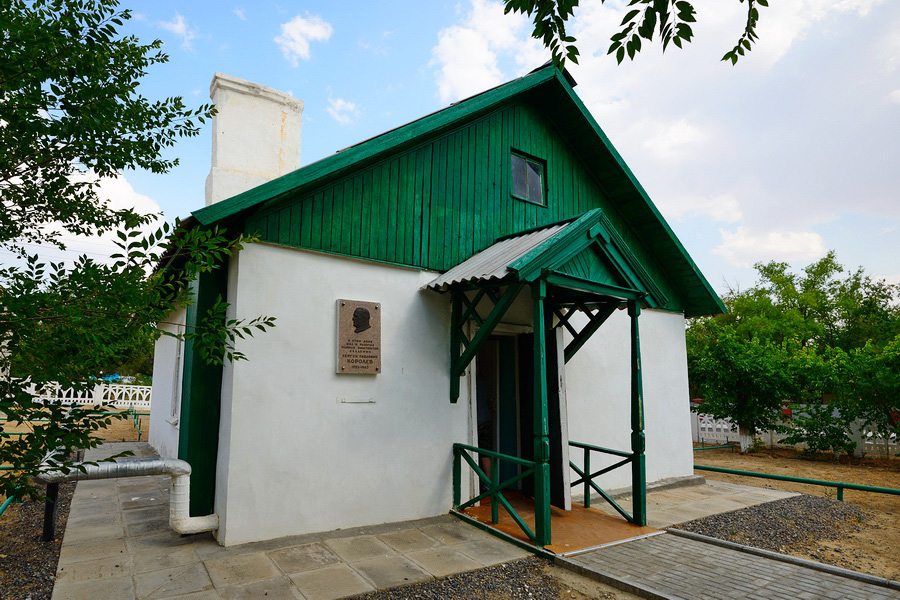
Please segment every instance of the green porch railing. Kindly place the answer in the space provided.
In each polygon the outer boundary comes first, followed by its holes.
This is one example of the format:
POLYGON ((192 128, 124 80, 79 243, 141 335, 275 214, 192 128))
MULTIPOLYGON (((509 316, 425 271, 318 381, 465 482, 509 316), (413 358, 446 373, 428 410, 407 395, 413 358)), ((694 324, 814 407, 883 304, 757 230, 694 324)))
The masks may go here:
MULTIPOLYGON (((583 470, 570 460, 570 466, 581 479, 571 482, 571 488, 580 484, 584 486, 584 507, 589 508, 591 503, 591 488, 595 491, 607 502, 624 518, 629 522, 639 524, 635 518, 623 509, 603 490, 593 481, 597 477, 631 463, 636 454, 623 451, 605 448, 575 441, 569 441, 570 446, 583 449, 583 470), (596 452, 621 457, 623 460, 595 472, 591 473, 591 452, 596 452)), ((633 496, 637 496, 637 492, 633 496)))
MULTIPOLYGON (((499 509, 501 505, 522 530, 532 543, 538 544, 536 535, 518 514, 500 491, 533 474, 537 462, 499 453, 460 443, 453 443, 453 508, 461 511, 488 497, 491 499, 491 522, 496 525, 499 521, 499 509), (466 462, 478 476, 480 481, 487 487, 486 491, 463 503, 461 502, 462 460, 466 462), (517 475, 501 482, 499 472, 500 461, 507 461, 526 468, 517 475), (490 478, 480 467, 469 452, 489 457, 491 461, 491 473, 490 478)), ((536 519, 541 519, 540 514, 536 512, 536 519)), ((541 530, 541 526, 536 524, 536 529, 541 530)), ((548 522, 545 529, 549 530, 548 522)))
POLYGON ((734 453, 735 448, 740 447, 733 444, 722 445, 716 446, 704 446, 701 439, 701 447, 694 447, 692 451, 697 451, 717 449, 725 449, 730 448, 732 453, 734 453))
POLYGON ((886 488, 841 482, 838 482, 764 473, 737 470, 719 467, 700 465, 695 464, 693 469, 751 477, 761 478, 784 481, 827 487, 833 487, 837 489, 837 499, 843 502, 843 493, 844 489, 887 494, 894 495, 900 495, 900 489, 886 488))

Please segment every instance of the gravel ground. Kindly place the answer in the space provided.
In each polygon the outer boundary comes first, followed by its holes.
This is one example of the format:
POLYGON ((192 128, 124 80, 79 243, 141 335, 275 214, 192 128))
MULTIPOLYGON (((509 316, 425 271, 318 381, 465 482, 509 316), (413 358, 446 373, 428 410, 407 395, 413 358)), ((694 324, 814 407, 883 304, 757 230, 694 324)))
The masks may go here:
POLYGON ((866 513, 857 507, 828 498, 806 495, 800 495, 782 500, 769 502, 744 509, 712 516, 678 525, 677 528, 754 547, 782 553, 804 548, 818 541, 839 539, 851 532, 862 530, 861 524, 866 518, 866 513))
POLYGON ((0 597, 4 600, 49 600, 51 596, 61 544, 69 511, 70 502, 75 488, 75 483, 60 484, 58 500, 59 504, 56 537, 49 543, 42 542, 44 502, 31 501, 11 505, 0 519, 0 597))
POLYGON ((530 557, 504 564, 450 576, 433 581, 356 596, 352 600, 444 600, 450 598, 457 600, 517 600, 574 599, 581 600, 589 598, 611 600, 634 597, 621 593, 592 590, 589 597, 570 585, 566 585, 551 574, 549 561, 536 557, 530 557))

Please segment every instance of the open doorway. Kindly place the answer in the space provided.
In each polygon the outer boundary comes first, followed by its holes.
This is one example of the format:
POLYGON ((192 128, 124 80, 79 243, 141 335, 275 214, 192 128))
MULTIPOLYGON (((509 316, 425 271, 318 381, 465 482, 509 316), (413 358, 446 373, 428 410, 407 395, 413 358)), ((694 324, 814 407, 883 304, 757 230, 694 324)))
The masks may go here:
MULTIPOLYGON (((478 352, 476 359, 476 399, 477 445, 481 448, 529 460, 534 459, 534 403, 533 334, 491 336, 478 352)), ((565 510, 571 510, 567 423, 563 362, 555 331, 550 330, 547 340, 547 393, 550 442, 550 464, 551 504, 565 510)), ((507 461, 500 461, 499 481, 504 481, 516 476, 521 468, 517 465, 507 461)), ((512 485, 511 489, 518 490, 526 497, 534 497, 534 479, 530 476, 512 485)), ((482 458, 479 465, 490 477, 490 461, 482 458)))

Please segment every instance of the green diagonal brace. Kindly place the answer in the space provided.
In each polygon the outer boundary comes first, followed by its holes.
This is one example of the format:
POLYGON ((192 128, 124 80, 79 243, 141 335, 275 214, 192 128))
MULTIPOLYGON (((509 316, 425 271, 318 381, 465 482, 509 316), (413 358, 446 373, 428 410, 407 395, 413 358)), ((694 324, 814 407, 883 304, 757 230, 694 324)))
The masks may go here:
POLYGON ((594 315, 588 323, 570 343, 566 347, 564 351, 564 361, 567 363, 618 307, 618 304, 612 304, 598 310, 598 313, 594 315))
MULTIPOLYGON (((470 302, 464 295, 460 294, 460 299, 467 305, 461 319, 461 323, 467 321, 470 317, 474 316, 476 321, 480 326, 482 323, 481 317, 477 312, 477 307, 480 302, 488 291, 488 288, 481 288, 470 302)), ((496 303, 494 298, 491 299, 496 303)))
MULTIPOLYGON (((533 469, 528 469, 499 484, 495 487, 491 487, 477 496, 458 506, 458 509, 462 510, 471 506, 478 502, 496 494, 500 494, 500 491, 533 474, 533 469)), ((485 473, 485 480, 482 481, 488 485, 493 485, 485 473)), ((482 474, 484 472, 479 469, 482 474)))
MULTIPOLYGON (((459 348, 458 343, 451 348, 451 402, 455 402, 459 396, 459 385, 458 381, 468 365, 500 321, 517 296, 523 284, 519 283, 510 285, 502 295, 466 348, 464 352, 456 358, 459 348)), ((465 323, 460 322, 453 325, 457 330, 461 330, 465 323)), ((454 333, 459 334, 451 331, 451 344, 453 344, 454 333)))
MULTIPOLYGON (((587 482, 591 487, 624 518, 629 522, 641 525, 646 525, 646 523, 637 523, 634 518, 625 511, 603 490, 592 480, 588 478, 587 482)), ((570 466, 577 474, 583 478, 585 477, 585 473, 579 469, 575 463, 570 461, 570 466)))

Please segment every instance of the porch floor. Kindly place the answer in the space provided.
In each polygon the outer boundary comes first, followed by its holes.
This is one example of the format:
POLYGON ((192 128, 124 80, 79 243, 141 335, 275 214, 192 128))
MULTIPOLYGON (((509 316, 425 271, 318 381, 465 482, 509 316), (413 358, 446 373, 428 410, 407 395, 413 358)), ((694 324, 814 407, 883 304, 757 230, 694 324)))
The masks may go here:
MULTIPOLYGON (((551 506, 551 521, 552 543, 544 548, 557 555, 565 555, 622 541, 654 534, 662 532, 652 527, 643 527, 629 523, 619 516, 612 516, 593 508, 585 508, 580 504, 573 502, 571 511, 567 511, 551 506)), ((461 512, 465 515, 526 543, 530 543, 529 539, 512 518, 501 506, 499 510, 499 523, 491 524, 491 508, 489 500, 478 506, 470 507, 461 512)), ((504 494, 509 503, 533 532, 535 525, 534 500, 516 492, 509 492, 504 494)))

